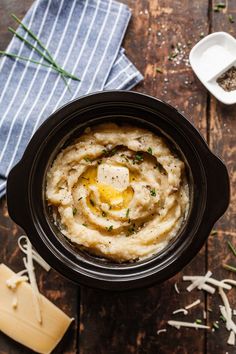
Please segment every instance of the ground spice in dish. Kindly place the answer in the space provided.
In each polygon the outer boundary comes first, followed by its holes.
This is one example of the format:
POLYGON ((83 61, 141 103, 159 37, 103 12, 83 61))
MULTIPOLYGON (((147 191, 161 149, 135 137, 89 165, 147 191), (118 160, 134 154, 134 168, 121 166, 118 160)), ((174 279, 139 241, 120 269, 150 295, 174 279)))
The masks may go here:
POLYGON ((235 90, 236 90, 236 67, 232 66, 234 67, 232 67, 221 75, 221 76, 217 78, 217 82, 224 90, 229 92, 235 90))

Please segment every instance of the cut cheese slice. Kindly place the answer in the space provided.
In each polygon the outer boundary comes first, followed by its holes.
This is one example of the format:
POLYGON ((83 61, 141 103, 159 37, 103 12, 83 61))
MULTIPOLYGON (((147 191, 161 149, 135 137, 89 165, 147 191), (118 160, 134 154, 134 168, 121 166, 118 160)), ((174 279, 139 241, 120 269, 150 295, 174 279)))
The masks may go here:
POLYGON ((33 299, 33 290, 29 283, 24 282, 19 284, 14 292, 6 286, 6 281, 16 274, 3 264, 0 264, 0 330, 7 335, 16 341, 39 353, 48 354, 53 350, 60 341, 68 328, 72 320, 45 297, 40 294, 41 308, 43 316, 43 322, 41 325, 37 320, 35 313, 35 307, 33 299), (14 300, 15 296, 17 296, 17 307, 13 308, 12 304, 14 300))

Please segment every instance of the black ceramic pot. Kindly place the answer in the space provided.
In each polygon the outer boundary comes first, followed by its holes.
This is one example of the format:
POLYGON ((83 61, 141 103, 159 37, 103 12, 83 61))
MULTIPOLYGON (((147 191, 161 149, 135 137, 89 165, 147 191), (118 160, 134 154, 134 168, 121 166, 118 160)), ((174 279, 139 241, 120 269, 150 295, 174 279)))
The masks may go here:
POLYGON ((12 170, 8 178, 7 189, 8 210, 11 218, 25 230, 33 245, 43 258, 54 268, 66 277, 77 283, 99 288, 114 290, 122 290, 147 286, 154 283, 162 282, 177 273, 196 255, 206 240, 215 222, 225 211, 229 203, 229 179, 225 165, 210 151, 206 143, 199 133, 188 120, 173 107, 157 99, 139 93, 119 91, 97 93, 85 96, 66 105, 50 116, 40 127, 31 140, 21 160, 12 170), (166 136, 179 151, 186 163, 190 185, 191 199, 189 215, 178 235, 163 251, 150 259, 128 264, 116 264, 102 260, 77 250, 60 232, 53 222, 45 198, 45 181, 46 173, 57 153, 69 141, 83 132, 85 128, 92 125, 111 121, 119 123, 126 123, 144 127, 153 132, 166 136))

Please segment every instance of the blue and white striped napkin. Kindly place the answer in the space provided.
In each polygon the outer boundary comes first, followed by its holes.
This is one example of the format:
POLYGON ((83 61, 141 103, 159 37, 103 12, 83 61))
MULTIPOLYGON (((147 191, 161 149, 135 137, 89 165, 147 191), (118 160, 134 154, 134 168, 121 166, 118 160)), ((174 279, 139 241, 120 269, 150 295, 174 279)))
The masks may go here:
MULTIPOLYGON (((140 81, 143 77, 125 55, 121 45, 131 14, 129 8, 125 5, 112 0, 37 0, 29 10, 23 21, 41 40, 59 64, 67 71, 79 77, 82 81, 68 80, 71 92, 66 88, 65 84, 59 75, 51 69, 31 63, 5 57, 0 60, 0 198, 5 194, 6 180, 10 170, 21 157, 29 140, 41 123, 55 110, 70 100, 90 92, 111 89, 130 89, 140 81)), ((16 37, 14 37, 6 51, 12 53, 39 61, 43 61, 41 57, 16 37)), ((23 29, 19 28, 17 32, 35 44, 23 29)))

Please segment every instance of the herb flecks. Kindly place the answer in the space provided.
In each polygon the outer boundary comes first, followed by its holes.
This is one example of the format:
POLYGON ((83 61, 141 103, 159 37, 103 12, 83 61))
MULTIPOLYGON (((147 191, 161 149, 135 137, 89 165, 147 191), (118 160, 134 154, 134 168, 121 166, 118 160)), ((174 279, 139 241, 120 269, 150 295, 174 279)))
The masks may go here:
POLYGON ((74 217, 77 213, 77 208, 73 208, 73 212, 72 210, 74 217))
POLYGON ((126 218, 130 217, 129 216, 130 209, 128 208, 126 212, 126 218))
POLYGON ((147 150, 148 153, 152 155, 153 153, 152 148, 150 146, 147 150))
POLYGON ((88 227, 88 224, 85 223, 81 224, 85 227, 88 227))
POLYGON ((143 162, 143 154, 141 152, 137 152, 134 157, 133 160, 133 164, 135 164, 138 163, 136 164, 143 162))
POLYGON ((162 74, 163 72, 163 71, 160 67, 156 67, 156 72, 162 74))
POLYGON ((107 231, 109 231, 109 232, 113 230, 113 225, 109 225, 111 226, 107 227, 107 231))
POLYGON ((197 324, 201 324, 202 322, 202 320, 200 319, 196 319, 195 322, 197 324))
POLYGON ((117 150, 117 148, 114 148, 110 150, 106 149, 103 149, 102 152, 104 156, 109 157, 114 156, 116 154, 117 150))
POLYGON ((155 198, 156 194, 156 190, 154 188, 150 190, 151 197, 152 196, 154 196, 155 198))
POLYGON ((228 19, 230 23, 234 23, 235 21, 232 15, 230 14, 228 17, 228 19))
POLYGON ((95 204, 94 200, 90 198, 90 203, 94 208, 95 204))
POLYGON ((212 328, 219 329, 219 326, 217 322, 214 322, 212 326, 214 327, 212 328))
POLYGON ((127 236, 134 234, 136 231, 136 225, 134 224, 128 228, 128 231, 129 235, 127 236))
POLYGON ((91 161, 93 160, 88 157, 84 157, 84 160, 87 162, 93 162, 91 161))
POLYGON ((213 8, 214 12, 219 12, 222 10, 220 9, 225 9, 226 8, 226 4, 221 2, 220 2, 216 4, 215 4, 213 8))

